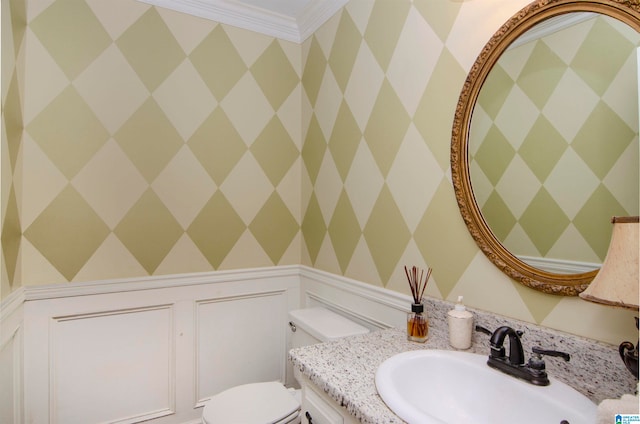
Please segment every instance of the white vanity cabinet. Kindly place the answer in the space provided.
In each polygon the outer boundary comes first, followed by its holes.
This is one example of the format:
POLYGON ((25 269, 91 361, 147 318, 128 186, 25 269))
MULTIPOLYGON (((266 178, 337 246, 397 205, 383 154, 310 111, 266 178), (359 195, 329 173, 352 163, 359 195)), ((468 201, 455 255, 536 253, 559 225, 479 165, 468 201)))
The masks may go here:
POLYGON ((301 420, 302 424, 357 424, 359 421, 325 393, 311 382, 305 375, 302 380, 302 407, 301 420))

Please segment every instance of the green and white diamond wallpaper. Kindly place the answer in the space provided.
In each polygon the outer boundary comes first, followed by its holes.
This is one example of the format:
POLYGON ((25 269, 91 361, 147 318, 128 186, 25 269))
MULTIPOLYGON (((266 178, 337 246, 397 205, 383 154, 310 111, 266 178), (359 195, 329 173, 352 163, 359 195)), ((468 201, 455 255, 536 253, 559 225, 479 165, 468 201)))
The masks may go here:
POLYGON ((352 0, 301 45, 132 0, 2 0, 2 298, 22 286, 293 264, 302 264, 408 294, 402 268, 404 264, 434 267, 428 295, 451 300, 462 293, 470 306, 612 343, 629 334, 630 313, 597 306, 577 299, 541 294, 508 279, 483 256, 467 231, 457 208, 450 176, 449 153, 454 110, 468 70, 486 42, 501 23, 526 4, 527 0, 352 0))

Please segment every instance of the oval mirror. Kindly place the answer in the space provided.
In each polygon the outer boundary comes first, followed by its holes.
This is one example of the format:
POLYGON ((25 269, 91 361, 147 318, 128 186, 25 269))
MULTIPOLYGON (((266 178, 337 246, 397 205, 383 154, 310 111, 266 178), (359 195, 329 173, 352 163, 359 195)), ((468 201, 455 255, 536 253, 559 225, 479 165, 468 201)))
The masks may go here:
POLYGON ((640 4, 621 0, 576 1, 568 0, 538 0, 525 7, 501 27, 486 45, 469 72, 459 99, 453 123, 451 155, 452 177, 457 200, 463 219, 478 246, 493 263, 510 277, 534 289, 558 295, 578 295, 596 275, 606 253, 611 235, 610 218, 616 215, 638 215, 639 172, 638 157, 638 47, 640 43, 640 4))

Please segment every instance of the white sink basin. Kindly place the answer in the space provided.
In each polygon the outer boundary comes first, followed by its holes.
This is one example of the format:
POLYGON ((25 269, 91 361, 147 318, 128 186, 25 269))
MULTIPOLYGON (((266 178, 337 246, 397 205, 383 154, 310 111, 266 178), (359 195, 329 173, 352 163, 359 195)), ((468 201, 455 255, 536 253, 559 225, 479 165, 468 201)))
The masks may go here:
POLYGON ((552 378, 550 386, 536 386, 491 368, 486 364, 487 356, 464 352, 436 350, 417 350, 395 355, 381 364, 376 373, 375 382, 379 395, 393 412, 405 421, 412 424, 416 423, 515 424, 559 424, 564 420, 572 424, 587 424, 596 422, 597 406, 586 397, 569 386, 552 378))

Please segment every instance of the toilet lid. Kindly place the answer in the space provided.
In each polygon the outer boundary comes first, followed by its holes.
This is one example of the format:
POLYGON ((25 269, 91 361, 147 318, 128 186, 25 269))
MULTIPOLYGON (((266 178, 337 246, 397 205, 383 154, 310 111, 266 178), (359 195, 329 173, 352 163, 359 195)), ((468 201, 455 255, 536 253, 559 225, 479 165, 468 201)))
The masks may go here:
POLYGON ((203 412, 203 421, 212 424, 230 424, 234 423, 251 424, 274 424, 294 413, 300 408, 300 404, 288 390, 279 382, 268 382, 264 383, 255 383, 238 386, 224 391, 212 397, 205 405, 203 412))

